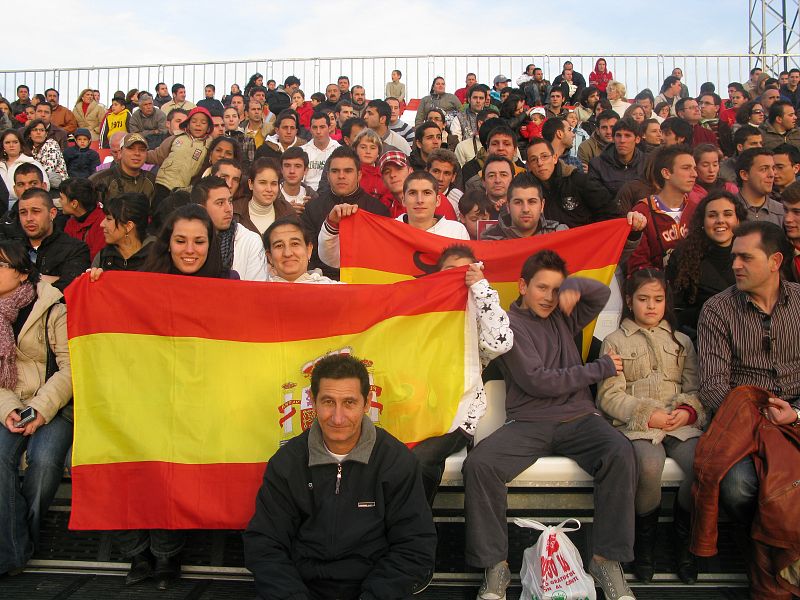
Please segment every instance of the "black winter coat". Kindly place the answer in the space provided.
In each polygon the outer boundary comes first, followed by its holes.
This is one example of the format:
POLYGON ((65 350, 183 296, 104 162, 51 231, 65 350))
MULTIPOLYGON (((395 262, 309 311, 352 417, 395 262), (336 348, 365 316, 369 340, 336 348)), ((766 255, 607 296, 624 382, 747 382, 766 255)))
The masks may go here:
POLYGON ((543 188, 545 201, 544 214, 546 219, 559 222, 573 228, 622 216, 612 196, 602 184, 589 178, 586 174, 572 166, 559 161, 549 180, 541 183, 543 188))
POLYGON ((634 150, 634 154, 630 163, 626 164, 619 159, 615 145, 611 142, 600 155, 592 159, 589 163, 589 179, 602 185, 608 190, 612 198, 616 197, 624 184, 631 180, 644 178, 645 156, 638 148, 634 150))
POLYGON ((319 426, 315 421, 311 429, 289 441, 270 459, 256 501, 255 513, 244 535, 245 565, 254 574, 258 596, 265 599, 366 599, 397 600, 410 597, 413 587, 422 583, 434 565, 436 534, 430 510, 426 500, 416 459, 402 443, 364 417, 360 441, 341 464, 325 451, 319 426))
POLYGON ((390 216, 389 209, 381 202, 359 187, 353 194, 343 197, 335 195, 332 191, 328 191, 308 202, 300 219, 306 231, 312 234, 314 245, 311 259, 309 263, 309 270, 319 268, 325 276, 339 280, 339 269, 332 268, 320 260, 317 248, 317 239, 322 226, 333 207, 339 204, 357 204, 359 208, 368 212, 382 216, 390 216))
POLYGON ((88 178, 95 173, 96 167, 100 165, 100 158, 98 153, 94 150, 90 148, 79 148, 76 146, 68 146, 63 153, 69 176, 74 177, 88 178))
MULTIPOLYGON (((90 267, 90 252, 86 243, 71 237, 62 231, 55 231, 42 241, 36 253, 36 266, 41 275, 50 276, 57 276, 58 280, 52 285, 62 292, 72 281, 90 267)), ((32 247, 28 241, 27 245, 30 253, 32 247)))

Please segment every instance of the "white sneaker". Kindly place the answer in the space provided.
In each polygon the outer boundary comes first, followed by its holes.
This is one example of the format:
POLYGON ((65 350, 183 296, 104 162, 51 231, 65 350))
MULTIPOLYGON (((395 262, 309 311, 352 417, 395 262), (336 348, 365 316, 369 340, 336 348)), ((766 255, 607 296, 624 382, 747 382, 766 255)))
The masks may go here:
POLYGON ((506 600, 506 590, 511 580, 511 576, 507 562, 503 561, 492 567, 485 569, 484 580, 478 593, 477 600, 506 600))
POLYGON ((631 589, 628 585, 619 562, 607 560, 599 562, 592 559, 589 566, 588 570, 603 591, 605 595, 606 600, 635 600, 635 597, 631 589))

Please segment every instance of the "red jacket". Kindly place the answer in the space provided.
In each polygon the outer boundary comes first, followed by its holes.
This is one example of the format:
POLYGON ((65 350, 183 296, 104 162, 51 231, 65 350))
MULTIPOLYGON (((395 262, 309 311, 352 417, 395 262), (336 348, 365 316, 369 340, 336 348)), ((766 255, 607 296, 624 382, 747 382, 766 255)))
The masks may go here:
POLYGON ((628 260, 627 271, 629 275, 642 268, 648 268, 665 269, 665 257, 670 254, 680 240, 686 237, 691 219, 697 204, 687 201, 679 224, 669 215, 658 209, 655 203, 654 195, 639 201, 632 209, 644 215, 647 219, 647 224, 640 241, 628 260))
POLYGON ((589 80, 589 84, 597 87, 602 92, 606 92, 608 83, 613 79, 613 75, 606 67, 606 71, 599 73, 597 70, 597 63, 600 59, 597 60, 594 70, 590 73, 589 80))
POLYGON ((64 228, 64 232, 71 237, 84 242, 89 246, 90 255, 92 261, 95 256, 106 244, 101 224, 105 217, 102 209, 98 205, 82 222, 73 217, 68 220, 64 228))
POLYGON ((778 600, 800 595, 800 587, 791 584, 778 575, 781 570, 800 559, 800 536, 797 531, 800 520, 800 490, 797 467, 800 457, 800 428, 789 425, 778 426, 771 423, 761 412, 768 404, 769 392, 753 386, 736 387, 729 393, 696 447, 694 467, 696 479, 693 485, 694 504, 691 551, 698 556, 713 556, 717 552, 719 492, 720 483, 731 467, 747 456, 752 457, 759 480, 759 503, 750 533, 755 547, 748 563, 752 599, 778 600))
POLYGON ((380 171, 377 166, 365 164, 361 163, 361 174, 360 187, 369 194, 374 197, 380 200, 387 191, 380 171))
POLYGON ((310 125, 311 117, 314 111, 310 101, 306 101, 302 105, 298 107, 296 111, 298 114, 301 126, 305 127, 306 129, 310 129, 310 125))
POLYGON ((718 147, 719 146, 719 142, 715 133, 699 124, 695 124, 693 127, 693 135, 691 144, 693 148, 704 143, 709 143, 718 147))

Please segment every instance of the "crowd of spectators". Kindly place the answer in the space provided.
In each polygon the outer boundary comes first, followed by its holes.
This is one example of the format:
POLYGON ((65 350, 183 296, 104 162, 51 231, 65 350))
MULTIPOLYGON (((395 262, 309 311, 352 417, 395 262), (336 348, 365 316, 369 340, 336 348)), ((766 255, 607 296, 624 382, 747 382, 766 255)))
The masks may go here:
MULTIPOLYGON (((433 573, 432 526, 394 525, 366 559, 355 539, 332 554, 321 550, 323 518, 308 515, 291 469, 338 468, 350 461, 369 464, 371 447, 389 454, 363 472, 366 479, 392 462, 403 507, 388 498, 386 508, 409 523, 428 518, 447 456, 469 447, 464 469, 467 562, 486 571, 479 599, 500 600, 509 583, 505 485, 542 455, 557 454, 573 458, 595 478, 593 552, 588 569, 609 599, 634 598, 620 565, 632 562, 638 580, 652 581, 661 503, 660 477, 666 457, 674 457, 686 475, 673 507, 677 574, 687 584, 698 580, 695 552, 707 552, 706 539, 692 539, 692 525, 714 505, 714 484, 727 514, 755 533, 743 542, 754 597, 788 599, 797 588, 798 526, 792 545, 770 544, 769 516, 797 517, 798 498, 758 503, 758 489, 796 463, 798 450, 766 465, 763 437, 744 455, 728 455, 703 441, 730 422, 728 406, 756 406, 753 419, 790 437, 800 422, 800 185, 796 181, 800 168, 800 68, 773 76, 753 68, 746 83, 727 82, 725 100, 711 81, 691 91, 678 67, 653 90, 628 90, 601 57, 587 79, 567 60, 552 81, 533 63, 514 81, 500 73, 486 86, 472 72, 452 94, 444 77, 435 77, 411 124, 402 119, 410 100, 400 70, 394 70, 381 98, 368 99, 366 89, 343 76, 313 94, 293 75, 280 84, 255 73, 243 88, 235 83, 220 101, 212 83, 194 105, 181 84, 115 93, 106 109, 97 90, 83 89, 70 111, 53 88, 36 93, 19 84, 14 101, 0 99, 0 399, 2 465, 0 573, 19 572, 36 549, 42 516, 54 497, 71 440, 71 397, 63 289, 88 269, 93 281, 110 269, 246 280, 318 284, 339 283, 339 223, 360 210, 395 219, 411 228, 454 239, 438 268, 468 267, 465 281, 478 314, 481 368, 493 361, 506 383, 508 423, 473 448, 472 437, 487 404, 481 382, 472 382, 469 415, 457 430, 414 447, 415 461, 355 416, 353 444, 335 442, 330 423, 271 461, 246 540, 247 560, 261 591, 280 589, 289 597, 306 597, 304 585, 322 597, 332 588, 347 597, 405 598, 433 573), (533 255, 521 267, 518 301, 503 308, 479 268, 480 255, 458 241, 518 239, 560 231, 624 217, 632 227, 619 265, 625 303, 619 328, 603 340, 601 351, 584 362, 573 339, 607 304, 609 287, 569 274, 561 256, 547 250, 533 255), (296 514, 275 519, 277 493, 299 503, 296 514), (715 482, 692 465, 725 463, 715 482), (16 469, 26 448, 28 466, 22 485, 16 469), (775 547, 795 558, 779 563, 775 547)), ((128 531, 115 536, 131 563, 128 585, 153 577, 162 590, 178 575, 185 536, 175 531, 128 531)), ((316 380, 315 401, 333 410, 362 406, 326 390, 331 381, 361 381, 354 365, 334 365, 316 380)))

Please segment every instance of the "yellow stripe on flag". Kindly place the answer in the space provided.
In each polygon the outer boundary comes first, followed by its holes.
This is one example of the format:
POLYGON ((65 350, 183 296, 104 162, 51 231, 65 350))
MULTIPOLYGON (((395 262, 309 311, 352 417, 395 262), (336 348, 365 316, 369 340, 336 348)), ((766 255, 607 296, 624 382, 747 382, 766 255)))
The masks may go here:
POLYGON ((266 462, 279 443, 301 432, 304 390, 311 381, 302 371, 310 362, 332 351, 348 348, 361 359, 373 362, 369 369, 378 385, 389 385, 369 397, 384 407, 376 423, 407 441, 419 441, 450 430, 465 382, 463 358, 466 312, 438 312, 421 315, 388 318, 360 334, 274 343, 253 343, 196 338, 107 333, 87 335, 70 340, 70 352, 82 360, 73 362, 73 378, 76 398, 76 426, 91 423, 92 435, 76 436, 73 452, 73 465, 144 461, 160 461, 191 464, 266 462), (426 356, 453 356, 446 369, 419 361, 423 349, 426 356), (296 413, 290 420, 291 433, 280 418, 295 409, 296 413), (125 360, 109 361, 106 357, 118 355, 124 348, 125 360), (292 373, 281 372, 280 364, 292 365, 292 373), (425 349, 419 347, 419 340, 427 340, 425 349), (103 363, 101 373, 92 367, 103 363))

